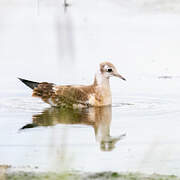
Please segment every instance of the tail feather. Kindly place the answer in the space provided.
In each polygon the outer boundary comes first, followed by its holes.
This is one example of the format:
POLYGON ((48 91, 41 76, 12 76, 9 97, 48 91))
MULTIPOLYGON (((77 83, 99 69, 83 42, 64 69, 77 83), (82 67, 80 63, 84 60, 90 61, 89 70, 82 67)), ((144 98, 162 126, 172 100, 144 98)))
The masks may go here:
POLYGON ((37 88, 40 83, 27 80, 20 78, 18 78, 19 80, 32 89, 36 88, 36 86, 37 88))

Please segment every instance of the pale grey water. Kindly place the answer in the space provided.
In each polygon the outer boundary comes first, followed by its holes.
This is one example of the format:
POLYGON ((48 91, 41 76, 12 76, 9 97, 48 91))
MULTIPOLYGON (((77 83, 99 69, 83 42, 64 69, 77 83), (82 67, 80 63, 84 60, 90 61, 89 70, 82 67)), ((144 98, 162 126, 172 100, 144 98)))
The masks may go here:
POLYGON ((101 2, 95 8, 92 2, 86 4, 82 1, 72 2, 72 6, 65 15, 62 6, 55 1, 49 4, 45 1, 41 2, 41 8, 37 9, 36 1, 31 4, 28 0, 27 4, 13 5, 2 4, 1 8, 0 29, 0 119, 0 164, 9 164, 15 169, 44 171, 45 170, 58 170, 103 171, 137 171, 149 173, 175 174, 179 175, 180 159, 179 161, 180 116, 179 52, 180 38, 179 34, 180 26, 178 14, 151 14, 135 13, 133 6, 128 6, 132 11, 123 8, 107 1, 101 2), (127 78, 127 83, 115 78, 111 80, 113 99, 112 109, 103 110, 99 113, 89 112, 77 112, 78 116, 73 117, 71 112, 57 112, 52 109, 46 110, 50 107, 37 99, 31 97, 31 90, 24 86, 16 77, 20 77, 32 80, 54 82, 60 84, 91 84, 99 62, 105 60, 112 61, 122 75, 127 78), (86 119, 99 119, 106 122, 98 125, 99 133, 95 134, 95 127, 88 121, 84 124, 79 123, 86 119), (40 126, 19 131, 22 127, 34 121, 41 121, 40 126), (167 79, 157 77, 166 75, 172 77, 167 79), (71 124, 74 117, 78 124, 71 124), (123 134, 127 135, 121 139, 117 138, 123 134), (106 142, 104 146, 102 140, 106 142), (112 151, 103 151, 108 149, 112 151))
MULTIPOLYGON (((167 99, 165 95, 160 97, 156 95, 147 96, 145 95, 119 95, 115 93, 113 97, 112 118, 111 123, 100 124, 99 129, 100 135, 95 136, 95 131, 90 121, 100 119, 102 122, 111 120, 111 115, 107 116, 108 109, 103 113, 97 114, 85 112, 77 112, 80 116, 75 116, 68 112, 64 113, 52 109, 47 110, 48 106, 37 99, 31 98, 29 92, 25 93, 23 92, 15 93, 2 94, 0 105, 1 117, 0 125, 1 129, 0 144, 0 163, 11 165, 14 169, 29 170, 37 170, 41 171, 48 170, 65 170, 63 169, 86 171, 106 171, 110 170, 115 171, 137 171, 149 173, 155 172, 165 174, 179 174, 179 136, 180 138, 179 128, 180 124, 179 119, 179 100, 169 95, 167 99), (20 128, 33 122, 40 127, 29 128, 19 131, 20 128), (115 140, 123 134, 127 135, 120 140, 115 140), (102 146, 102 139, 110 144, 102 146), (89 123, 87 120, 87 113, 90 117, 89 123), (75 122, 73 123, 72 118, 75 122)), ((175 80, 159 80, 159 83, 170 83, 175 80)), ((26 87, 22 85, 22 89, 26 89, 26 87)))

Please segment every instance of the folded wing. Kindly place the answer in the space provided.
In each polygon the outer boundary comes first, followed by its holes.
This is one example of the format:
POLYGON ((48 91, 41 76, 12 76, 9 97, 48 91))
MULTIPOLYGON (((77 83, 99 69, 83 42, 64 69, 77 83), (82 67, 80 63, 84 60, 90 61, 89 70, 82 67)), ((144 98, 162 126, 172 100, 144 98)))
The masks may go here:
POLYGON ((71 85, 63 86, 56 86, 56 85, 51 83, 43 82, 38 85, 38 87, 34 88, 33 92, 33 96, 42 98, 42 100, 49 104, 53 106, 69 107, 78 106, 83 106, 88 107, 89 105, 88 98, 89 100, 89 93, 93 93, 93 88, 90 86, 69 86, 71 85))

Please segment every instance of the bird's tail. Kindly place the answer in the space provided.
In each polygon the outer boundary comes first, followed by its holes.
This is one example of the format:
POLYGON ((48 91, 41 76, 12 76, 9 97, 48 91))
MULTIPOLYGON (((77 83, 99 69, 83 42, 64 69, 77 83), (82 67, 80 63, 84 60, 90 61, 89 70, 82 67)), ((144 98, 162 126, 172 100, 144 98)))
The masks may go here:
POLYGON ((36 88, 36 86, 37 88, 40 83, 27 80, 20 78, 18 78, 19 80, 32 89, 36 88))

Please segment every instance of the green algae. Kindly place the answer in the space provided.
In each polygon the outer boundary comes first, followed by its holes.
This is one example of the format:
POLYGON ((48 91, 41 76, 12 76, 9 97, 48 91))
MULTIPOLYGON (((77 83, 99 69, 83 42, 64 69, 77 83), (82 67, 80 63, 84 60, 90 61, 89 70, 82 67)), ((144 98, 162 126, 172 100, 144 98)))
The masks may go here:
POLYGON ((59 173, 61 174, 55 173, 42 173, 24 172, 15 172, 11 173, 7 173, 4 180, 112 180, 110 179, 115 180, 180 180, 180 178, 176 176, 172 175, 161 175, 155 174, 149 175, 138 173, 126 173, 110 172, 90 173, 75 172, 69 173, 59 173))

